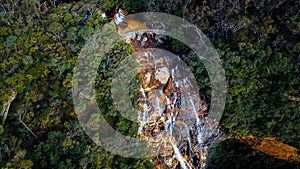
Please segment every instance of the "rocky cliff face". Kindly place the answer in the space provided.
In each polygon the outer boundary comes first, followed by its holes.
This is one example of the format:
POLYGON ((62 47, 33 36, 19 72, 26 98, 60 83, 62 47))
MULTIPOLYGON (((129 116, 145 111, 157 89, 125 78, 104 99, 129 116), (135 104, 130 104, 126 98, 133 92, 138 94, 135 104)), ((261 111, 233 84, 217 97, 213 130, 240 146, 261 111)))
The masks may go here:
POLYGON ((148 147, 152 152, 152 163, 155 168, 204 168, 207 155, 207 148, 214 140, 220 136, 219 128, 213 121, 209 121, 207 117, 207 108, 202 99, 200 99, 197 84, 192 73, 184 62, 177 56, 163 50, 153 48, 162 48, 168 45, 168 39, 153 32, 129 33, 125 38, 126 42, 131 43, 136 52, 134 55, 141 67, 139 74, 142 80, 142 84, 136 91, 136 95, 138 107, 138 123, 139 125, 138 134, 142 140, 149 142, 148 147))

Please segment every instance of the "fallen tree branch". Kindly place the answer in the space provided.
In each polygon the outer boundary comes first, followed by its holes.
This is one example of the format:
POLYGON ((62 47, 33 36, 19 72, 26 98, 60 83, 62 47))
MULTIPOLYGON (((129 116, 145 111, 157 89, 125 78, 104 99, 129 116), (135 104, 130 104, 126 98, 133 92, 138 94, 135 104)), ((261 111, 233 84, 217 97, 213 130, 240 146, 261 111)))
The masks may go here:
POLYGON ((17 113, 19 116, 19 120, 22 125, 37 139, 38 139, 37 135, 23 122, 24 117, 26 116, 26 111, 27 113, 26 109, 25 109, 22 114, 21 111, 17 111, 17 113), (22 116, 23 113, 23 118, 22 116))
POLYGON ((34 132, 21 120, 21 118, 19 119, 20 121, 24 126, 27 130, 29 130, 30 133, 37 139, 39 138, 34 134, 36 133, 32 133, 34 132))

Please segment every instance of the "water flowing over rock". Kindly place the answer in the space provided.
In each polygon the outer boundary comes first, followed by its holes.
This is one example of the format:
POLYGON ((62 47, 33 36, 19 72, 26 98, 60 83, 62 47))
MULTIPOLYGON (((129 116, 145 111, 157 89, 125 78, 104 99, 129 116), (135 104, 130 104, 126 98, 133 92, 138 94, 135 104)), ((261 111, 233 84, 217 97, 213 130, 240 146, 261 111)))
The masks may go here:
POLYGON ((138 103, 138 115, 137 119, 139 124, 138 133, 141 139, 149 142, 148 147, 152 152, 152 163, 155 168, 185 168, 190 169, 205 168, 205 164, 207 156, 207 147, 221 135, 217 123, 207 118, 207 107, 200 98, 197 88, 197 84, 193 75, 186 64, 177 56, 162 50, 152 48, 162 48, 166 45, 167 39, 159 36, 152 32, 144 32, 142 33, 133 33, 124 40, 130 43, 136 51, 135 58, 142 68, 138 75, 142 78, 142 84, 136 92, 136 96, 138 103))

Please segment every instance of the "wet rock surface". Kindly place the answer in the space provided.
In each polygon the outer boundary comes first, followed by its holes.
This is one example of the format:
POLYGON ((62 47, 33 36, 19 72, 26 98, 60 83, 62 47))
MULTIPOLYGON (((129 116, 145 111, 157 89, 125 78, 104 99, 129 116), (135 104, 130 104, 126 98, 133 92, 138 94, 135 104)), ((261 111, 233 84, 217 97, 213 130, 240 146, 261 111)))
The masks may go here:
POLYGON ((149 149, 152 151, 152 163, 155 168, 204 168, 207 156, 207 147, 220 136, 218 125, 211 120, 207 118, 207 107, 202 99, 200 99, 196 81, 185 63, 177 56, 155 50, 145 50, 148 48, 161 48, 168 45, 167 38, 159 36, 152 32, 145 32, 141 33, 133 33, 125 38, 126 42, 131 43, 136 52, 135 58, 142 68, 138 75, 142 78, 142 84, 136 91, 136 95, 138 107, 138 123, 139 125, 138 134, 142 140, 147 140, 149 149))

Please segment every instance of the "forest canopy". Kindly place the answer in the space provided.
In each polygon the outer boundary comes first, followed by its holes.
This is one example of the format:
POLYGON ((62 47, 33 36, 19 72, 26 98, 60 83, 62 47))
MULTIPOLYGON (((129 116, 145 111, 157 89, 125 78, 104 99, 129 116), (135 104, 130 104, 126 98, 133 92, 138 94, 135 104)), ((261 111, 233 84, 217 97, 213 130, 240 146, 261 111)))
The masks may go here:
MULTIPOLYGON (((254 149, 240 141, 239 138, 253 135, 259 138, 271 137, 300 150, 300 69, 300 18, 299 13, 300 5, 299 1, 279 0, 270 1, 266 0, 257 1, 205 0, 201 1, 181 0, 152 1, 144 0, 135 1, 131 0, 119 1, 108 0, 78 1, 50 0, 2 0, 0 8, 0 126, 0 168, 151 168, 150 159, 131 159, 112 154, 99 147, 84 133, 74 111, 72 96, 72 71, 79 53, 90 36, 111 20, 110 15, 117 5, 131 13, 154 11, 172 14, 186 19, 201 29, 211 41, 219 54, 225 71, 228 90, 224 112, 220 125, 223 134, 222 138, 209 149, 209 161, 208 168, 299 168, 299 162, 278 159, 254 149), (103 12, 109 16, 104 19, 103 12)), ((97 102, 108 123, 121 133, 128 135, 135 135, 136 126, 121 116, 112 107, 113 103, 110 95, 111 77, 122 59, 133 52, 132 46, 121 41, 105 56, 100 63, 95 85, 99 87, 97 91, 97 102)), ((180 56, 192 70, 197 80, 199 93, 205 96, 205 100, 209 108, 210 100, 210 83, 205 68, 187 47, 174 39, 170 39, 170 49, 180 56)))

